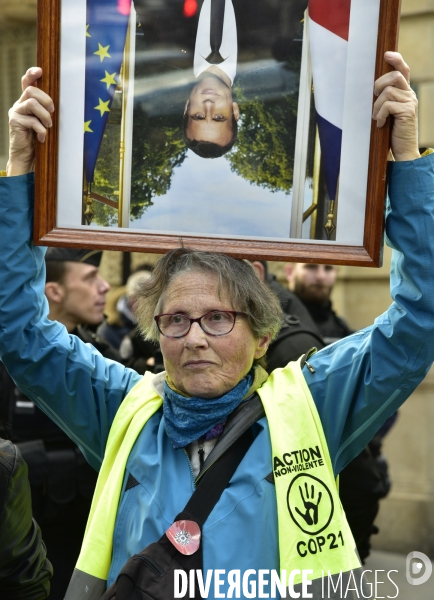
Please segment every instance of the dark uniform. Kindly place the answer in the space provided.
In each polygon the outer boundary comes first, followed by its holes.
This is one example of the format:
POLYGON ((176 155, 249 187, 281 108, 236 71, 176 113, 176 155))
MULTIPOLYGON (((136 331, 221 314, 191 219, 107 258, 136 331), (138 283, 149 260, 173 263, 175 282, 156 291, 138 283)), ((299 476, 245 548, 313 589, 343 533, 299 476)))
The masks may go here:
POLYGON ((316 303, 304 301, 305 306, 320 332, 326 344, 330 344, 349 335, 353 332, 344 320, 337 315, 333 309, 330 301, 322 303, 316 303))
MULTIPOLYGON (((28 466, 28 474, 31 487, 33 515, 42 529, 44 539, 54 570, 54 575, 51 582, 50 600, 63 600, 71 576, 79 554, 96 481, 98 475, 86 461, 78 447, 39 409, 15 386, 2 363, 0 363, 1 396, 0 394, 1 416, 9 436, 18 446, 28 466)), ((72 332, 85 342, 91 343, 106 357, 115 360, 120 360, 118 353, 91 329, 83 326, 72 332)))
POLYGON ((273 274, 266 273, 266 283, 276 295, 280 302, 283 312, 283 322, 282 327, 277 337, 271 344, 267 352, 266 358, 267 362, 267 370, 270 374, 275 368, 279 368, 285 366, 288 362, 297 360, 312 348, 322 349, 325 345, 320 333, 308 311, 298 297, 293 293, 279 284, 273 274))

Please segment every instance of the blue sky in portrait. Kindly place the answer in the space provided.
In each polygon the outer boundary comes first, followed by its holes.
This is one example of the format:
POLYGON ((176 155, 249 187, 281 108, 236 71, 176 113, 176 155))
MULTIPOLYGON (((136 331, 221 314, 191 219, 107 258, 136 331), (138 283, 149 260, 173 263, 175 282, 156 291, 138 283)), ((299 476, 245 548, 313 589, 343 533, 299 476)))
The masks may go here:
POLYGON ((288 238, 290 225, 291 205, 291 194, 280 192, 272 193, 268 190, 253 184, 231 171, 229 162, 223 157, 216 159, 202 159, 189 150, 186 159, 180 168, 176 168, 173 174, 170 190, 163 196, 154 197, 152 206, 148 208, 143 216, 129 224, 132 229, 142 229, 151 231, 199 234, 209 234, 275 238, 288 238))

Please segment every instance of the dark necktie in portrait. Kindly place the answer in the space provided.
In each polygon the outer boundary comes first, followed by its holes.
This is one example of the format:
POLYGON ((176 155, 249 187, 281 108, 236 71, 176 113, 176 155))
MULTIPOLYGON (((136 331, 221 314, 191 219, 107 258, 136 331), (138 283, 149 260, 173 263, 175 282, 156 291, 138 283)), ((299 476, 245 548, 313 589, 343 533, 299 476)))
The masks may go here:
POLYGON ((223 37, 223 30, 225 10, 225 0, 211 0, 210 38, 211 52, 206 60, 210 63, 217 65, 225 60, 220 53, 220 49, 223 37))

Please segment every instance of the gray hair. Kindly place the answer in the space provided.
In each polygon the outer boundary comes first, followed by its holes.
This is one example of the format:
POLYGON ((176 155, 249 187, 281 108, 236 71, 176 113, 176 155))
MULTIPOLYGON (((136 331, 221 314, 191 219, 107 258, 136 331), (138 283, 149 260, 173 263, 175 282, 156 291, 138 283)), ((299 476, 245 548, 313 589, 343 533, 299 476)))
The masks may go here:
POLYGON ((201 251, 182 247, 171 251, 160 259, 151 276, 148 280, 140 282, 135 291, 134 299, 135 303, 135 314, 140 331, 148 340, 159 341, 159 332, 153 317, 162 312, 166 291, 173 280, 177 277, 190 272, 207 272, 217 276, 219 297, 227 291, 232 305, 235 310, 246 313, 248 322, 254 337, 258 339, 270 333, 273 340, 280 330, 282 319, 282 312, 278 298, 267 285, 262 282, 252 264, 244 260, 235 259, 223 254, 201 251))

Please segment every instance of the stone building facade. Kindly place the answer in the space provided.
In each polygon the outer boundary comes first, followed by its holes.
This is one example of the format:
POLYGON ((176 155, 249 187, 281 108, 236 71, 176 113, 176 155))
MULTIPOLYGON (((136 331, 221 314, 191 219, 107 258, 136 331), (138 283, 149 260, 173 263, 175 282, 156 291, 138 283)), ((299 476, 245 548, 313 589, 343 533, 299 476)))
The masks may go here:
POLYGON ((37 0, 0 0, 0 71, 1 75, 0 98, 0 170, 4 169, 7 159, 8 137, 8 124, 7 111, 20 95, 21 91, 21 77, 25 70, 36 63, 36 10, 37 0))

